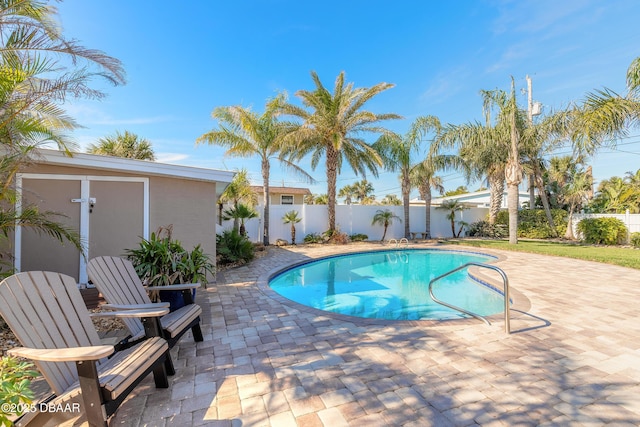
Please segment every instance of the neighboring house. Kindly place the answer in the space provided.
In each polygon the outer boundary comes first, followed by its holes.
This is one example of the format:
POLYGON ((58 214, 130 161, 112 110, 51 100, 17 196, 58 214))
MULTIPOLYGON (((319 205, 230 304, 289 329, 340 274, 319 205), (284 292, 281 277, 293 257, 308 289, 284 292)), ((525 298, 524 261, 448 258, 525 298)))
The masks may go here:
MULTIPOLYGON (((468 206, 479 207, 489 207, 490 195, 490 191, 488 190, 475 192, 451 196, 433 198, 431 202, 431 206, 438 206, 447 200, 456 200, 468 206)), ((522 207, 522 202, 529 202, 529 193, 519 192, 519 207, 522 207)), ((410 200, 410 205, 424 205, 425 201, 418 198, 410 200)), ((505 191, 503 195, 501 208, 507 209, 507 192, 505 191)))
MULTIPOLYGON (((304 204, 304 197, 313 193, 307 188, 290 187, 278 186, 269 186, 270 205, 299 205, 304 204)), ((263 199, 263 186, 251 186, 251 190, 255 193, 259 204, 262 205, 263 199)))
POLYGON ((206 169, 113 157, 76 153, 71 158, 55 150, 41 150, 32 164, 24 168, 16 177, 19 207, 21 202, 35 203, 43 211, 54 211, 65 215, 55 219, 78 231, 85 245, 85 253, 81 254, 70 244, 63 245, 55 239, 37 234, 30 230, 17 228, 14 237, 15 266, 18 271, 41 270, 57 271, 75 277, 80 284, 87 283, 86 262, 93 257, 106 255, 123 256, 126 249, 137 248, 141 238, 146 238, 160 226, 173 225, 173 237, 178 240, 189 250, 199 243, 205 252, 215 259, 216 247, 216 205, 218 197, 232 180, 234 172, 206 169))

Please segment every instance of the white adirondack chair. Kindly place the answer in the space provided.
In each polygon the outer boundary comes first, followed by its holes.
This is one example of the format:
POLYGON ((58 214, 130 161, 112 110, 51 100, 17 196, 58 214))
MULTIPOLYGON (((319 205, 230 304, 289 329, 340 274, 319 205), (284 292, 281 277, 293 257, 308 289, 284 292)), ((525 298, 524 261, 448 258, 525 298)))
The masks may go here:
MULTIPOLYGON (((142 318, 149 335, 156 335, 107 359, 115 351, 113 346, 102 345, 74 279, 63 274, 51 272, 24 272, 12 276, 0 282, 0 313, 24 347, 9 349, 8 354, 32 359, 50 386, 55 396, 51 403, 60 404, 71 401, 79 402, 81 411, 91 426, 106 426, 108 420, 126 397, 149 373, 153 371, 156 387, 168 388, 166 364, 172 366, 167 341, 160 337, 158 317, 167 313, 168 309, 131 310, 123 312, 111 312, 106 315, 122 318, 121 316, 142 318)), ((31 413, 19 420, 18 424, 58 425, 69 418, 79 415, 67 412, 31 413)))
MULTIPOLYGON (((164 336, 171 349, 185 332, 191 329, 196 342, 203 341, 200 322, 201 307, 197 304, 193 303, 192 290, 200 286, 199 284, 180 284, 158 287, 144 287, 131 262, 123 258, 105 256, 91 259, 88 264, 87 270, 89 278, 102 295, 108 304, 101 306, 108 309, 125 310, 162 306, 167 307, 169 303, 152 303, 146 291, 159 290, 175 290, 182 291, 185 301, 185 306, 162 317, 160 320, 164 336)), ((123 320, 131 335, 130 342, 142 338, 144 330, 140 321, 132 318, 123 320)))

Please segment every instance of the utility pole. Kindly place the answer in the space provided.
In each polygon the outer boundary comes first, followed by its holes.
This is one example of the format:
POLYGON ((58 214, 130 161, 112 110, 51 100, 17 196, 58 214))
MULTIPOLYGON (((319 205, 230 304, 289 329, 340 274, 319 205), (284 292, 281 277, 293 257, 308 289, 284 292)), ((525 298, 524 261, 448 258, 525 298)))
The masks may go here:
MULTIPOLYGON (((532 81, 529 75, 526 75, 528 100, 527 98, 527 111, 528 123, 531 128, 533 125, 533 112, 532 89, 532 81)), ((535 209, 535 176, 532 172, 528 177, 529 185, 529 209, 535 209)))

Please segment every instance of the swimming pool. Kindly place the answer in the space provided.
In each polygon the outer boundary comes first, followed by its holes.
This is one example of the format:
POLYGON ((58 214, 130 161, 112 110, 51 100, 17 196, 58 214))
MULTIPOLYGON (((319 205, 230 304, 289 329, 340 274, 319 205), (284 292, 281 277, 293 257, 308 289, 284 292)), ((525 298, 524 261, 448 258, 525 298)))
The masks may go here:
MULTIPOLYGON (((275 292, 295 302, 325 311, 366 318, 397 320, 453 319, 467 317, 463 314, 436 303, 429 297, 428 286, 430 280, 468 262, 485 262, 495 259, 488 255, 463 252, 462 251, 427 250, 395 250, 361 253, 331 257, 308 263, 289 269, 272 278, 269 283, 275 292)), ((503 294, 470 278, 465 269, 434 283, 433 291, 438 298, 449 303, 484 316, 499 313, 504 310, 503 294)))

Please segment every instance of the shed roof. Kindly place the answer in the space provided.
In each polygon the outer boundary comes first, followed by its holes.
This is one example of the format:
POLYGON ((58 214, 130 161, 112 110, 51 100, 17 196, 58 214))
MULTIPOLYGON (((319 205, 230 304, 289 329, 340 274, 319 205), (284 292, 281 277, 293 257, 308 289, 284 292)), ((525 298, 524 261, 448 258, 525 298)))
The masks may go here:
POLYGON ((58 150, 44 149, 39 149, 34 159, 36 163, 47 164, 59 166, 82 167, 119 172, 158 176, 171 177, 197 181, 216 182, 227 184, 231 182, 235 172, 228 171, 193 167, 189 166, 170 164, 100 155, 81 153, 74 153, 71 157, 58 150))

